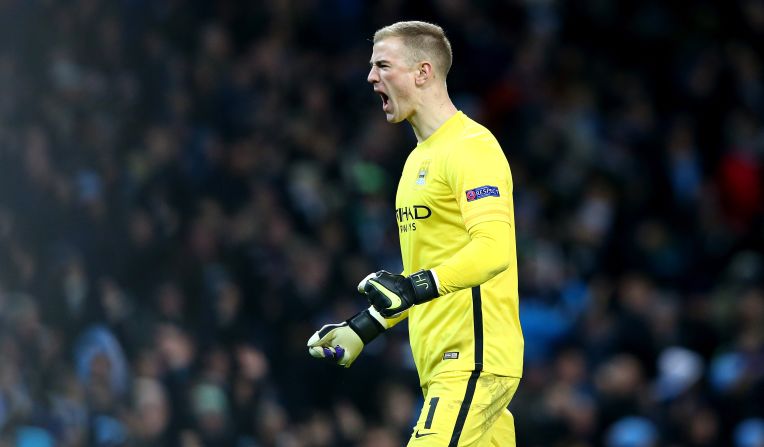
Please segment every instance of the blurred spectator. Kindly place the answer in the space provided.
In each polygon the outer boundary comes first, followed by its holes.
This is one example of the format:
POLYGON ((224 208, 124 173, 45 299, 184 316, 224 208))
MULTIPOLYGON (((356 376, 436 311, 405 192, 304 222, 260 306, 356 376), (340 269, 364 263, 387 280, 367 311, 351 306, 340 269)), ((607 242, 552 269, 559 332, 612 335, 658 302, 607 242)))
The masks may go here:
POLYGON ((742 421, 735 429, 735 433, 734 438, 736 447, 759 447, 764 446, 764 420, 760 418, 752 418, 742 421))
POLYGON ((657 445, 658 435, 656 428, 650 421, 639 417, 625 417, 612 425, 608 432, 606 445, 609 447, 652 447, 657 445))

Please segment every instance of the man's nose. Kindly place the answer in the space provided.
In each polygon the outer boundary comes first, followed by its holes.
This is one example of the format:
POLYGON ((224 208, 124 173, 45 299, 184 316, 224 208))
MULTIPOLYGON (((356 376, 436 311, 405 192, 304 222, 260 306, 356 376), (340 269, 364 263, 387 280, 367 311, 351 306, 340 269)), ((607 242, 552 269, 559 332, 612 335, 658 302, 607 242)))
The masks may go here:
POLYGON ((372 67, 369 72, 368 76, 367 77, 367 82, 372 83, 378 82, 379 81, 377 72, 375 68, 376 67, 372 67))

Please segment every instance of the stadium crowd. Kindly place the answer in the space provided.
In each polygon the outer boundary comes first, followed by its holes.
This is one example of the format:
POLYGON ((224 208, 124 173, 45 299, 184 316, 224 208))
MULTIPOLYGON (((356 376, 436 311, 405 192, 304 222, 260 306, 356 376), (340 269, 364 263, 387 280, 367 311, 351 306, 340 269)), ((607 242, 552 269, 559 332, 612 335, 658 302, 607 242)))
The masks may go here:
POLYGON ((401 269, 393 205, 396 178, 415 140, 405 126, 388 126, 366 80, 373 30, 398 20, 417 18, 442 24, 452 42, 456 59, 448 83, 458 106, 493 131, 506 151, 514 176, 522 324, 526 341, 525 375, 513 403, 519 446, 657 447, 662 446, 764 447, 764 1, 674 1, 434 0, 425 2, 328 0, 298 1, 0 0, 0 446, 81 446, 390 447, 404 444, 422 401, 403 324, 370 345, 348 371, 310 358, 304 344, 315 328, 367 306, 355 286, 369 271, 401 269))

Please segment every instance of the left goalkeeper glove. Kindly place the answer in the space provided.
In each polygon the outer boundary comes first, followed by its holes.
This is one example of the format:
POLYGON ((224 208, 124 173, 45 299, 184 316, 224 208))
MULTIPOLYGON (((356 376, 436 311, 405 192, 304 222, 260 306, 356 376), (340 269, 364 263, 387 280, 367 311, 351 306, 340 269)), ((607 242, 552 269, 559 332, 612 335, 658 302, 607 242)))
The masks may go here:
POLYGON ((311 336, 307 344, 310 354, 316 358, 324 358, 333 361, 339 365, 349 368, 362 351, 363 347, 387 329, 387 323, 382 316, 373 309, 369 308, 359 313, 342 323, 325 325, 311 336))
POLYGON ((394 317, 414 305, 429 301, 439 296, 435 278, 431 270, 421 270, 407 277, 382 270, 366 277, 358 286, 359 292, 366 294, 370 303, 383 317, 388 318, 394 317))

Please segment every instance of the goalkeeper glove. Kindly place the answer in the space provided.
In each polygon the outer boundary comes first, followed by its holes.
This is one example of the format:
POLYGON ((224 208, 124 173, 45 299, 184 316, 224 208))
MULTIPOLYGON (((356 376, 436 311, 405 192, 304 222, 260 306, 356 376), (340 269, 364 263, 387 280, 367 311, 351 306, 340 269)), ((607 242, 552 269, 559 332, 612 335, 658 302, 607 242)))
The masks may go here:
POLYGON ((342 323, 325 325, 311 336, 307 344, 310 354, 316 358, 324 358, 347 368, 352 364, 361 352, 364 346, 374 339, 388 328, 386 320, 371 306, 342 323))
POLYGON ((362 280, 358 287, 359 292, 366 294, 370 303, 383 317, 388 318, 394 317, 414 305, 426 302, 438 297, 436 278, 431 270, 421 270, 407 277, 383 271, 371 274, 362 280))

